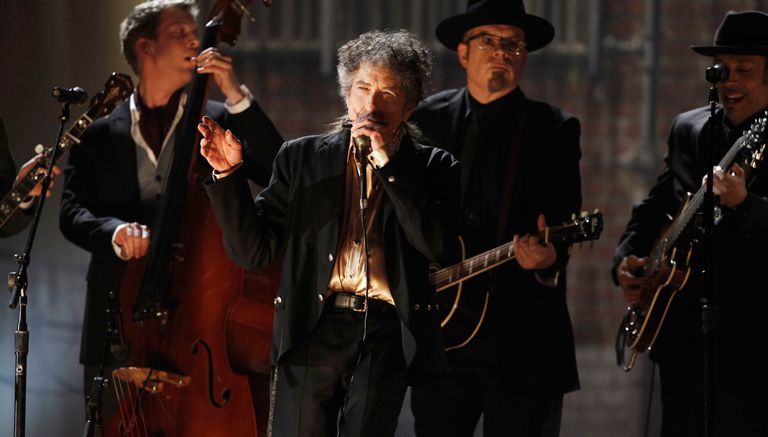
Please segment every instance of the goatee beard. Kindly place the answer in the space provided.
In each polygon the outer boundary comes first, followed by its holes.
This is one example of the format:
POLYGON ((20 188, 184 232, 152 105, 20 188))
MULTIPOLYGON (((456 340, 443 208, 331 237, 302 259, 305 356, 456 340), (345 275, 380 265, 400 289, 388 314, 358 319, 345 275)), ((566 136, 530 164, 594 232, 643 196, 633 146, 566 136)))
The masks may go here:
POLYGON ((487 89, 489 93, 496 93, 501 91, 505 89, 509 86, 509 81, 503 71, 493 71, 492 76, 487 85, 487 89))

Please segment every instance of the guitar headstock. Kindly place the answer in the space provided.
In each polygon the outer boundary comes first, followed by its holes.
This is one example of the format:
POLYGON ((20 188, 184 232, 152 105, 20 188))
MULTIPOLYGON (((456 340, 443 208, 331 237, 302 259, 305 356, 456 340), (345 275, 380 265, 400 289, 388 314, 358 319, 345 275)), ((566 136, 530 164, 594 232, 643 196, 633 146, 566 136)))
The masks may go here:
POLYGON ((105 83, 103 89, 91 99, 89 114, 95 118, 109 114, 118 104, 130 96, 134 89, 131 77, 125 74, 113 72, 105 83))
POLYGON ((743 135, 744 141, 744 148, 747 152, 745 158, 745 164, 754 169, 762 160, 764 155, 765 143, 764 139, 766 128, 768 124, 768 111, 765 111, 762 117, 758 117, 751 125, 748 131, 743 135))
POLYGON ((594 240, 599 238, 604 227, 603 213, 595 209, 594 213, 583 212, 577 217, 575 216, 568 222, 560 226, 553 226, 548 229, 546 235, 546 241, 562 241, 572 243, 594 240))

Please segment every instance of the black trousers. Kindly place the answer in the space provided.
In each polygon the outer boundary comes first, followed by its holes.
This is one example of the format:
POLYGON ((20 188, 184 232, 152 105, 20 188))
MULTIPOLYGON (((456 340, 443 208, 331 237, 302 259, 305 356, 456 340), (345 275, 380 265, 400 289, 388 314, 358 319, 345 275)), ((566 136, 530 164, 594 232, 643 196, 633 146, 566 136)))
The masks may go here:
POLYGON ((286 353, 271 376, 274 392, 274 408, 272 420, 272 435, 276 437, 370 436, 375 437, 394 435, 406 388, 406 369, 402 346, 400 321, 394 307, 381 301, 369 310, 366 339, 361 345, 365 314, 335 307, 331 303, 327 303, 320 321, 305 343, 286 353))
POLYGON ((483 432, 485 437, 558 437, 560 428, 562 411, 562 395, 556 398, 509 393, 502 389, 499 383, 488 383, 470 372, 455 371, 452 375, 427 386, 412 387, 411 406, 415 421, 416 435, 420 437, 473 437, 481 412, 483 416, 483 432))

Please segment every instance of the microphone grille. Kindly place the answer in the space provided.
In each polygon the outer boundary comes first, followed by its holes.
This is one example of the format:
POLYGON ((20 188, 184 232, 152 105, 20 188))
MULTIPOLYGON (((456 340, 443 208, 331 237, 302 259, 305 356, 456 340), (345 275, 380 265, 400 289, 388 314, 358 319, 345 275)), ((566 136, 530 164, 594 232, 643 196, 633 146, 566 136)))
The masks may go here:
POLYGON ((365 135, 360 135, 354 139, 355 144, 360 148, 365 149, 370 148, 371 146, 371 138, 365 135))

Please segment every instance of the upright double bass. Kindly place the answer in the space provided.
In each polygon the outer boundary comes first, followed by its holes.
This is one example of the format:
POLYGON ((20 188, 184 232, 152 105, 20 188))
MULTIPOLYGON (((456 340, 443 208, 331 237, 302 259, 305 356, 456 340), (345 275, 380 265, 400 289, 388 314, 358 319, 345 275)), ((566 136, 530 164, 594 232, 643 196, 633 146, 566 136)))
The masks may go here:
MULTIPOLYGON (((277 265, 255 272, 245 272, 230 261, 223 247, 220 230, 201 185, 208 173, 200 164, 196 126, 205 107, 208 75, 196 74, 189 91, 181 126, 177 131, 173 160, 153 222, 149 253, 144 259, 128 263, 119 294, 119 310, 112 314, 113 350, 122 351, 125 365, 114 370, 112 378, 118 397, 120 410, 105 424, 105 434, 113 436, 255 436, 265 433, 268 410, 268 374, 274 298, 279 274, 277 265)), ((222 41, 234 45, 248 0, 218 0, 213 8, 201 42, 201 51, 222 41)))

